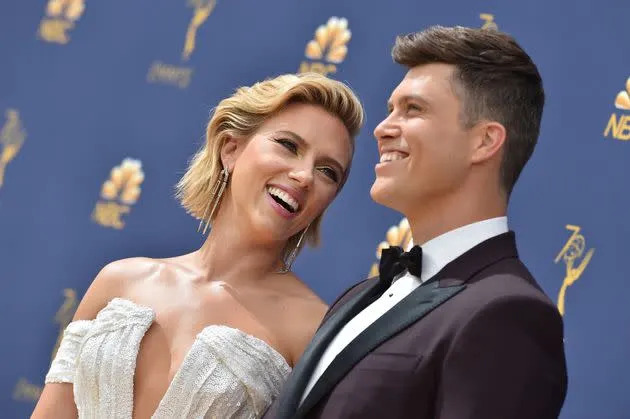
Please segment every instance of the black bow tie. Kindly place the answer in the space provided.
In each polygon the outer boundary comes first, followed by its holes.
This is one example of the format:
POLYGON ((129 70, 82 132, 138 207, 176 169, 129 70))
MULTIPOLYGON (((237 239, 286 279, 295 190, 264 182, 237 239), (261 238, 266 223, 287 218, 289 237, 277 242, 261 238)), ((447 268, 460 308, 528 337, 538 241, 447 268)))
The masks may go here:
POLYGON ((419 278, 421 276, 422 260, 422 248, 416 245, 411 248, 409 252, 403 252, 402 247, 394 246, 383 249, 380 260, 379 269, 379 280, 389 285, 395 277, 406 269, 413 275, 419 278))

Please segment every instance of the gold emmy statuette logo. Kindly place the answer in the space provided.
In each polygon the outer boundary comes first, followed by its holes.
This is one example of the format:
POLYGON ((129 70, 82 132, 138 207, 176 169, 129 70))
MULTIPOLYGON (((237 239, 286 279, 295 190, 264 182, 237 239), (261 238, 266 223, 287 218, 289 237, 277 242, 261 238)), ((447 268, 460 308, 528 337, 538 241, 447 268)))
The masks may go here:
POLYGON ((561 259, 565 262, 566 268, 566 274, 558 296, 557 306, 560 313, 564 316, 565 310, 565 299, 566 289, 578 280, 591 260, 595 249, 590 249, 576 267, 576 263, 584 254, 586 247, 585 237, 580 233, 581 227, 567 224, 566 228, 573 233, 568 240, 553 262, 558 263, 561 259))
MULTIPOLYGON (((618 115, 613 111, 604 132, 604 136, 608 137, 611 132, 614 139, 625 141, 630 140, 630 115, 629 113, 618 115)), ((624 111, 630 111, 630 76, 626 82, 625 89, 619 92, 616 97, 614 104, 617 109, 624 111)))
POLYGON ((64 289, 64 301, 55 315, 55 321, 59 326, 59 331, 57 339, 51 355, 51 362, 55 357, 64 333, 66 328, 71 321, 78 306, 78 303, 76 291, 72 289, 64 289))
MULTIPOLYGON (((181 56, 182 61, 188 61, 195 49, 198 30, 206 21, 213 11, 217 3, 217 0, 188 0, 188 4, 193 10, 193 15, 189 23, 185 36, 184 44, 181 56)), ((192 78, 193 68, 189 67, 167 64, 160 61, 154 61, 150 67, 147 76, 148 83, 157 83, 171 85, 184 89, 190 84, 192 78)))
POLYGON ((494 14, 482 13, 481 12, 480 17, 484 22, 480 29, 483 29, 498 30, 498 26, 494 21, 494 14))
MULTIPOLYGON (((66 328, 71 321, 78 306, 78 303, 76 291, 72 289, 64 289, 64 301, 55 316, 54 321, 58 324, 59 330, 57 339, 51 355, 51 361, 54 359, 66 328)), ((23 377, 18 380, 13 392, 13 399, 19 401, 37 402, 41 394, 43 387, 32 383, 23 377)))
POLYGON ((310 72, 316 72, 325 75, 331 74, 336 72, 337 68, 335 64, 339 64, 343 62, 347 54, 347 44, 351 37, 351 33, 348 27, 348 22, 346 18, 331 17, 325 25, 321 25, 316 29, 314 39, 308 42, 305 51, 305 56, 312 61, 304 61, 300 64, 299 73, 310 72))
POLYGON ((38 34, 41 39, 47 42, 62 44, 68 43, 70 39, 67 32, 73 28, 75 23, 81 16, 85 9, 84 0, 49 0, 47 4, 46 15, 42 20, 40 24, 38 34))
POLYGON ((182 59, 187 62, 195 48, 196 37, 197 31, 202 24, 207 20, 216 5, 216 0, 189 0, 189 6, 194 8, 193 16, 189 24, 185 39, 184 48, 182 52, 182 59))
POLYGON ((404 217, 397 226, 393 226, 389 228, 386 234, 386 241, 381 242, 377 247, 376 253, 377 261, 372 266, 368 275, 371 277, 378 275, 379 262, 381 256, 382 250, 391 246, 398 246, 406 249, 412 242, 412 236, 408 220, 404 217))
POLYGON ((6 168, 9 162, 15 158, 23 144, 26 137, 26 133, 23 128, 20 119, 18 111, 13 109, 8 109, 6 113, 6 122, 0 130, 0 189, 3 186, 6 168))
POLYGON ((92 219, 97 223, 103 226, 121 230, 125 225, 122 219, 122 215, 130 212, 131 208, 130 206, 136 203, 140 196, 141 191, 140 186, 144 179, 144 175, 141 162, 138 160, 127 158, 118 166, 114 167, 111 171, 110 178, 102 184, 101 195, 101 200, 98 201, 92 213, 92 219))

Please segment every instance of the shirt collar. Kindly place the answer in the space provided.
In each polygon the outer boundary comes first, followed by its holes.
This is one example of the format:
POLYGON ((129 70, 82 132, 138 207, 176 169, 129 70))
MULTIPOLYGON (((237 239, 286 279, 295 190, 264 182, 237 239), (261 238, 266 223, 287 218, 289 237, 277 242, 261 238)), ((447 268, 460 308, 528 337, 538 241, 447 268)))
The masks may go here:
MULTIPOLYGON (((508 232, 507 216, 502 216, 481 221, 469 224, 447 232, 428 241, 422 245, 422 272, 420 280, 423 282, 429 279, 439 272, 442 268, 472 248, 484 241, 501 234, 508 232)), ((409 245, 407 251, 413 246, 413 239, 409 245)))

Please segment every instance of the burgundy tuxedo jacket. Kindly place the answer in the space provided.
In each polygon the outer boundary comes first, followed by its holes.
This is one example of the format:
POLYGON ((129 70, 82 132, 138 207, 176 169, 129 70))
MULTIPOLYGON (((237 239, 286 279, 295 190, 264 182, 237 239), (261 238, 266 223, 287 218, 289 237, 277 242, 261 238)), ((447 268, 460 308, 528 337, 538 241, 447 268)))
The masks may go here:
POLYGON ((419 287, 360 334, 337 356, 317 382, 304 401, 300 402, 305 387, 322 353, 341 327, 382 294, 388 286, 377 278, 368 279, 349 289, 331 307, 315 336, 291 374, 280 395, 266 412, 265 419, 313 418, 338 419, 360 418, 479 419, 557 419, 566 395, 567 377, 563 341, 563 323, 555 304, 547 297, 518 258, 514 234, 509 232, 484 241, 447 265, 437 274, 419 287))

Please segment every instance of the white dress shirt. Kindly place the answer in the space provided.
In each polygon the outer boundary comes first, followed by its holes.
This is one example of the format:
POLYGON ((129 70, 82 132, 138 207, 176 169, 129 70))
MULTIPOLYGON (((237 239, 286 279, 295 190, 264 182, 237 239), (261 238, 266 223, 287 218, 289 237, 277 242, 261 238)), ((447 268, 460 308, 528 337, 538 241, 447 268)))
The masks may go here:
MULTIPOLYGON (((317 364, 303 394, 302 403, 317 381, 340 352, 362 332, 424 282, 431 278, 440 271, 443 267, 483 241, 508 231, 507 217, 498 217, 470 224, 448 232, 430 240, 422 245, 422 270, 420 278, 406 272, 393 281, 392 285, 376 300, 359 313, 344 326, 330 343, 317 364)), ((413 246, 412 242, 409 247, 413 246)))

